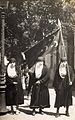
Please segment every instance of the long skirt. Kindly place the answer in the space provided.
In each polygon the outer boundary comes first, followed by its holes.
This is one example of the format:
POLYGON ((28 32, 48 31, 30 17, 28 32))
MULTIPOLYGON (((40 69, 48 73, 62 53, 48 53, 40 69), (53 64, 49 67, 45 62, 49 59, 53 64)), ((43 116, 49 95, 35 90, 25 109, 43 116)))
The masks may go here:
POLYGON ((56 91, 56 98, 55 103, 55 107, 60 107, 64 106, 64 107, 72 105, 72 86, 68 86, 67 88, 62 87, 60 90, 56 91))
POLYGON ((43 108, 50 107, 50 103, 49 94, 48 88, 46 86, 34 85, 32 89, 32 93, 31 98, 30 108, 43 108))
MULTIPOLYGON (((13 82, 8 82, 6 88, 6 104, 7 106, 16 105, 23 104, 24 102, 24 95, 21 82, 15 82, 16 84, 13 83, 13 82)), ((12 78, 8 78, 9 80, 10 81, 17 81, 18 78, 14 79, 16 78, 10 79, 12 78)))

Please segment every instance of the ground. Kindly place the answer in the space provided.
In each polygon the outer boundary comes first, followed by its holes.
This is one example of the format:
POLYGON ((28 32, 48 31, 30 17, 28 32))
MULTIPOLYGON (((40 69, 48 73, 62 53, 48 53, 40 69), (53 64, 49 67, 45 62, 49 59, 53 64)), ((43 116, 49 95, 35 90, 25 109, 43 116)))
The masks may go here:
POLYGON ((55 93, 54 89, 49 89, 50 97, 50 106, 51 104, 50 108, 47 108, 43 109, 44 113, 43 115, 39 114, 38 109, 36 109, 36 115, 34 116, 32 116, 32 110, 28 107, 30 103, 30 97, 27 99, 26 95, 24 98, 25 100, 24 99, 24 104, 19 107, 20 111, 20 114, 18 115, 11 115, 10 113, 4 114, 6 115, 1 115, 0 118, 0 120, 57 120, 55 119, 62 120, 75 120, 75 91, 73 91, 73 97, 72 95, 73 99, 73 106, 71 106, 69 111, 70 115, 70 117, 65 116, 65 108, 64 107, 60 108, 60 117, 56 118, 55 116, 56 110, 56 108, 54 108, 55 97, 55 93))

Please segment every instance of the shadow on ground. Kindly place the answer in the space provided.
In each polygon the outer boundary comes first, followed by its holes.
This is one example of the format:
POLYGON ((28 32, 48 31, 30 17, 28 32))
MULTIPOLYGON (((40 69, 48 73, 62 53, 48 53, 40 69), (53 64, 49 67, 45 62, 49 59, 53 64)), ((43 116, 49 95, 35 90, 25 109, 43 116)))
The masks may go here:
POLYGON ((19 108, 19 111, 29 115, 33 114, 32 113, 32 111, 30 110, 19 108))
MULTIPOLYGON (((29 115, 32 115, 32 109, 30 110, 20 108, 20 110, 19 108, 20 112, 22 112, 29 115)), ((55 116, 56 114, 57 113, 43 111, 44 114, 42 115, 47 114, 45 115, 55 116)), ((41 114, 37 111, 35 111, 36 114, 41 114)), ((61 115, 61 114, 60 113, 60 115, 61 115)))

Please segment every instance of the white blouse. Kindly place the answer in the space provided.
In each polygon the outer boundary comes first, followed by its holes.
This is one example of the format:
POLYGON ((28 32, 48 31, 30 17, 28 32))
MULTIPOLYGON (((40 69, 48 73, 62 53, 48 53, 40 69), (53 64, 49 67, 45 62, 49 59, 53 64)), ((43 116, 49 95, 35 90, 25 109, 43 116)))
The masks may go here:
POLYGON ((17 71, 16 73, 15 63, 10 63, 7 68, 7 73, 10 78, 14 78, 17 77, 17 71))

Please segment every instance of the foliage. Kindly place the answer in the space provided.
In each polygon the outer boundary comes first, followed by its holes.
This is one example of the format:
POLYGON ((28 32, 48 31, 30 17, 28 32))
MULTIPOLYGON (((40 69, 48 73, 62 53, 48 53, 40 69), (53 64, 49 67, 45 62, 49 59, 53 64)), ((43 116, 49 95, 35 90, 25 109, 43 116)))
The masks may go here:
MULTIPOLYGON (((13 56, 15 52, 20 52, 26 51, 37 44, 41 39, 45 38, 46 34, 47 35, 56 29, 57 23, 57 19, 59 18, 62 22, 63 23, 70 26, 72 23, 73 25, 75 20, 74 14, 75 8, 75 4, 74 0, 65 0, 65 2, 61 0, 21 0, 23 1, 19 0, 17 3, 17 0, 9 0, 9 6, 7 11, 6 12, 6 16, 5 33, 5 39, 6 37, 5 44, 5 53, 11 55, 13 54, 13 56)), ((66 35, 69 32, 65 32, 65 37, 66 35)), ((49 38, 52 39, 54 38, 49 38)))
POLYGON ((56 25, 57 19, 60 14, 59 12, 61 8, 61 0, 60 2, 53 0, 55 1, 51 0, 26 0, 24 1, 18 1, 20 2, 14 1, 9 1, 9 7, 6 13, 6 26, 5 24, 6 30, 5 34, 6 38, 6 43, 5 47, 8 54, 9 52, 7 51, 10 51, 14 53, 13 48, 15 47, 16 49, 14 50, 19 49, 21 51, 25 51, 36 44, 36 43, 42 39, 42 35, 45 36, 49 33, 52 32, 56 25), (40 38, 37 38, 37 34, 38 30, 39 28, 39 33, 41 30, 40 38), (36 35, 36 39, 35 38, 36 35))

